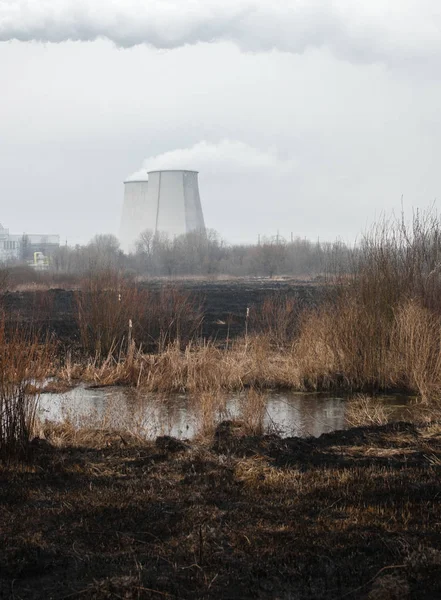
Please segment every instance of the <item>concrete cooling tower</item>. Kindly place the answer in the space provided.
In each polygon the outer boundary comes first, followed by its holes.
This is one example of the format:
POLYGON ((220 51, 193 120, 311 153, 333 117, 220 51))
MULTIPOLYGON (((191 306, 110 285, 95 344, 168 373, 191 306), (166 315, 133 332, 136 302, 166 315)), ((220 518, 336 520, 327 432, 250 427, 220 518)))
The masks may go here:
POLYGON ((135 243, 144 229, 143 225, 144 221, 145 208, 147 205, 147 200, 148 180, 144 181, 128 181, 124 182, 124 200, 119 237, 123 250, 128 251, 134 248, 135 243))
POLYGON ((134 249, 135 243, 141 233, 146 230, 150 230, 155 233, 163 233, 172 238, 192 231, 205 229, 204 221, 199 192, 197 171, 179 170, 163 170, 148 172, 148 181, 125 181, 124 201, 120 232, 121 245, 126 252, 134 249))

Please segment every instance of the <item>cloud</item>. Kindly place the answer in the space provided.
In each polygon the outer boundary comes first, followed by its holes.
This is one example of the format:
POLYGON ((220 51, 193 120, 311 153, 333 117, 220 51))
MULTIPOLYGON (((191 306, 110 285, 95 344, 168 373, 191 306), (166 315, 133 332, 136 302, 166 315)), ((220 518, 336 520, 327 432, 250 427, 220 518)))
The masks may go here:
POLYGON ((128 47, 145 44, 161 49, 170 49, 202 42, 232 41, 244 50, 259 52, 275 49, 292 53, 301 53, 312 47, 327 47, 338 55, 355 62, 383 62, 391 64, 405 60, 425 60, 441 56, 441 9, 438 0, 371 0, 367 2, 359 0, 99 0, 2 0, 0 4, 0 40, 59 42, 68 40, 89 41, 106 37, 119 46, 128 47))
POLYGON ((296 166, 296 160, 292 158, 282 159, 274 149, 263 151, 239 141, 224 140, 216 144, 202 141, 189 148, 178 149, 145 159, 141 169, 129 176, 127 180, 146 180, 148 171, 168 169, 196 170, 205 176, 222 175, 254 175, 268 171, 277 176, 292 173, 296 166))

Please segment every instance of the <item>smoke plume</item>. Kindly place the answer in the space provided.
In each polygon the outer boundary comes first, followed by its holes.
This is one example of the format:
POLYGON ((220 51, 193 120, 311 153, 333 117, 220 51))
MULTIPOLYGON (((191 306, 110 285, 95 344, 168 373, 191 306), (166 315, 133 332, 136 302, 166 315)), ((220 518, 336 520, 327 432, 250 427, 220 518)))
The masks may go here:
POLYGON ((239 141, 224 140, 216 144, 209 143, 205 141, 200 142, 190 148, 178 149, 148 158, 144 161, 141 169, 131 175, 127 180, 147 180, 147 172, 154 170, 172 169, 183 170, 197 170, 206 175, 229 174, 251 175, 270 171, 279 176, 290 173, 296 168, 296 161, 292 158, 284 159, 280 158, 275 150, 262 151, 239 141))
POLYGON ((60 42, 69 40, 86 41, 107 38, 123 48, 146 44, 159 49, 170 49, 203 42, 232 41, 244 50, 260 52, 275 49, 291 53, 300 53, 311 47, 320 48, 325 47, 349 60, 367 62, 380 61, 391 63, 408 59, 425 59, 441 53, 441 8, 438 0, 371 0, 363 2, 354 0, 0 0, 0 41, 16 40, 27 41, 60 42))

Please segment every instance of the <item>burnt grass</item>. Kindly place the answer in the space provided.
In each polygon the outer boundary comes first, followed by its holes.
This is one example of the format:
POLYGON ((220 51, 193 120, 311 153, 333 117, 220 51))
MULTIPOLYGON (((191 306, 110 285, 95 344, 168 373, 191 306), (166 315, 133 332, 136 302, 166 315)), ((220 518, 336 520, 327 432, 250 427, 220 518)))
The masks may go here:
POLYGON ((29 599, 96 598, 250 599, 256 598, 302 599, 343 598, 420 599, 441 598, 441 426, 435 424, 420 426, 402 423, 325 434, 317 439, 281 438, 275 435, 249 436, 240 423, 225 422, 205 441, 183 443, 170 438, 158 438, 155 443, 142 442, 127 435, 91 431, 72 438, 62 428, 50 430, 49 442, 34 440, 31 463, 0 467, 0 593, 3 598, 29 599))
MULTIPOLYGON (((245 315, 248 307, 258 306, 266 299, 279 294, 296 299, 299 309, 315 306, 323 295, 323 285, 292 280, 280 280, 245 278, 241 279, 216 281, 184 279, 177 281, 152 280, 141 284, 142 288, 156 292, 167 284, 189 293, 200 302, 204 317, 200 333, 202 338, 221 341, 228 337, 243 335, 245 328, 245 315)), ((77 316, 76 294, 75 290, 57 289, 29 291, 11 291, 0 295, 0 305, 12 325, 31 325, 43 334, 52 336, 64 345, 74 347, 79 343, 80 333, 77 316)))

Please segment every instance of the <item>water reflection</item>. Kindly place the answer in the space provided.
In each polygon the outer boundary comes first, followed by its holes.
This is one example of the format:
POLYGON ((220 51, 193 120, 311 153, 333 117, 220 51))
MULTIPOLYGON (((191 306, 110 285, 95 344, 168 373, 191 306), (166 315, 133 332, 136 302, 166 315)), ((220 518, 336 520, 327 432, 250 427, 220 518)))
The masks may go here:
MULTIPOLYGON (((181 438, 191 438, 198 433, 198 423, 200 423, 200 407, 185 395, 164 396, 151 394, 143 394, 127 388, 104 388, 88 389, 82 385, 63 394, 42 394, 40 402, 40 419, 58 422, 67 420, 77 427, 85 425, 113 429, 126 429, 146 437, 153 438, 159 435, 170 435, 181 438)), ((323 433, 346 428, 345 411, 348 399, 317 394, 283 393, 269 393, 266 402, 264 422, 266 429, 275 431, 285 436, 319 436, 323 433)), ((241 396, 236 395, 227 398, 218 415, 218 420, 239 417, 241 396)), ((405 409, 406 399, 395 397, 386 397, 383 402, 394 408, 393 418, 399 419, 405 409)))
POLYGON ((280 430, 283 435, 305 436, 309 435, 318 436, 325 432, 345 428, 345 401, 341 398, 331 398, 317 395, 285 394, 274 394, 268 399, 266 425, 274 424, 276 429, 280 430))

